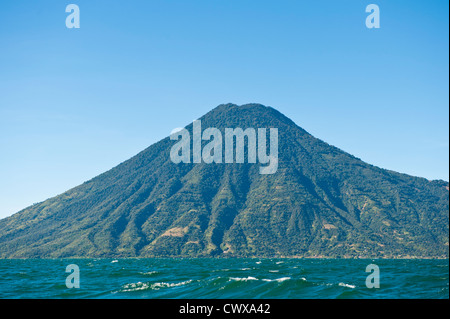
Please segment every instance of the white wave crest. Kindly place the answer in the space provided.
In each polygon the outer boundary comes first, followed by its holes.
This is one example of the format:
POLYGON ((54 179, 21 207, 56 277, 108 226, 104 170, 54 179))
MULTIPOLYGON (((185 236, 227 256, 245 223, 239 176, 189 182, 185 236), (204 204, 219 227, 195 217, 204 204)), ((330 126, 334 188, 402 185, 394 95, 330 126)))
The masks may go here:
POLYGON ((344 283, 341 282, 340 284, 339 282, 339 286, 350 288, 356 288, 356 286, 354 285, 344 283))
POLYGON ((153 289, 157 290, 161 288, 174 287, 176 287, 184 285, 189 283, 193 281, 192 280, 188 280, 183 282, 175 283, 159 282, 151 284, 149 283, 141 283, 143 282, 132 283, 124 285, 121 291, 124 292, 129 292, 138 291, 142 290, 153 289))
POLYGON ((248 278, 232 277, 230 277, 230 280, 239 281, 245 281, 254 280, 258 280, 257 278, 250 276, 246 277, 248 278))
POLYGON ((282 282, 288 280, 292 279, 290 278, 292 277, 281 277, 283 278, 271 279, 262 279, 263 281, 270 282, 276 281, 278 282, 282 282))
POLYGON ((151 275, 159 273, 158 271, 150 271, 148 272, 139 272, 140 274, 145 275, 151 275))
POLYGON ((130 292, 134 291, 145 290, 149 288, 150 286, 147 284, 149 283, 136 282, 138 283, 132 283, 124 285, 121 291, 124 292, 130 292))
POLYGON ((167 287, 175 287, 182 286, 191 282, 192 282, 192 280, 189 280, 181 282, 177 283, 174 283, 158 282, 154 284, 151 285, 152 290, 153 289, 157 289, 167 287))

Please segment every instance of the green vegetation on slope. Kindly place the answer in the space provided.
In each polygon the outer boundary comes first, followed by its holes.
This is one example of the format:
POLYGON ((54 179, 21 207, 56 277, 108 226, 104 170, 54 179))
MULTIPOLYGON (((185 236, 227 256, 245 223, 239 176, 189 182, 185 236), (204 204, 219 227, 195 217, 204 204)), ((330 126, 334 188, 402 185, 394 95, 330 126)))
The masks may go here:
POLYGON ((179 256, 190 257, 213 256, 247 256, 270 257, 280 256, 367 257, 448 257, 449 215, 449 182, 428 180, 382 169, 368 164, 312 136, 274 109, 256 104, 242 105, 225 104, 219 106, 201 118, 203 128, 218 127, 223 133, 225 127, 257 128, 277 127, 279 134, 279 170, 273 175, 259 175, 259 164, 173 164, 168 153, 175 142, 166 138, 112 169, 60 195, 30 207, 0 221, 0 258, 84 257, 179 256))

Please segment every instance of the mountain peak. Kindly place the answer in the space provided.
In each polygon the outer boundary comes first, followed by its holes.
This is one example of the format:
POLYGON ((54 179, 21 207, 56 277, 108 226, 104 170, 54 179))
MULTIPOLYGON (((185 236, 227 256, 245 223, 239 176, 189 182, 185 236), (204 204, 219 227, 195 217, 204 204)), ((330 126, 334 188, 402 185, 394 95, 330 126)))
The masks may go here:
POLYGON ((241 105, 239 105, 231 103, 224 103, 226 104, 221 104, 216 107, 206 114, 213 113, 225 114, 232 111, 235 112, 251 111, 254 112, 263 112, 270 108, 261 104, 255 103, 249 103, 241 105))
POLYGON ((220 104, 199 119, 203 121, 210 127, 216 127, 221 129, 225 127, 256 128, 284 126, 290 126, 298 128, 304 133, 307 133, 293 122, 293 121, 272 107, 257 103, 250 103, 239 105, 231 103, 220 104))

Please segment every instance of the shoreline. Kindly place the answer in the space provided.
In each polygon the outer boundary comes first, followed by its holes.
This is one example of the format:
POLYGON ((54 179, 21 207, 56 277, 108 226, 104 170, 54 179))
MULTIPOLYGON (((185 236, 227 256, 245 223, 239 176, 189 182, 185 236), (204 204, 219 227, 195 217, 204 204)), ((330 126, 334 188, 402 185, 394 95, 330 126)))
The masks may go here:
POLYGON ((122 257, 117 256, 97 257, 85 257, 75 256, 73 257, 42 257, 20 258, 0 258, 0 261, 5 260, 53 260, 80 259, 127 259, 187 259, 200 259, 198 260, 205 259, 225 259, 229 260, 236 259, 234 260, 243 259, 259 259, 263 260, 276 259, 304 259, 308 260, 312 259, 333 260, 449 260, 449 257, 418 257, 414 256, 400 257, 335 257, 313 256, 304 257, 294 256, 261 257, 210 257, 206 256, 198 257, 165 256, 137 257, 122 256, 122 257))

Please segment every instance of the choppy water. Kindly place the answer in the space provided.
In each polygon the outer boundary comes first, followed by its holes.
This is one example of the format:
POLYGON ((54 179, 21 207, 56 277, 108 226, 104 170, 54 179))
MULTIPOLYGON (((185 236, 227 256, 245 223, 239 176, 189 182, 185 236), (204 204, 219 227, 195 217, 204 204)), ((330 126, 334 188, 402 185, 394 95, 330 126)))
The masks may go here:
POLYGON ((190 298, 314 298, 434 298, 449 298, 449 260, 362 260, 340 259, 43 259, 39 260, 0 260, 0 298, 190 298), (366 277, 370 274, 365 272, 367 264, 377 264, 380 270, 380 288, 367 289, 366 284, 366 277), (76 264, 80 271, 80 288, 67 288, 66 279, 70 274, 65 272, 68 264, 76 264))

